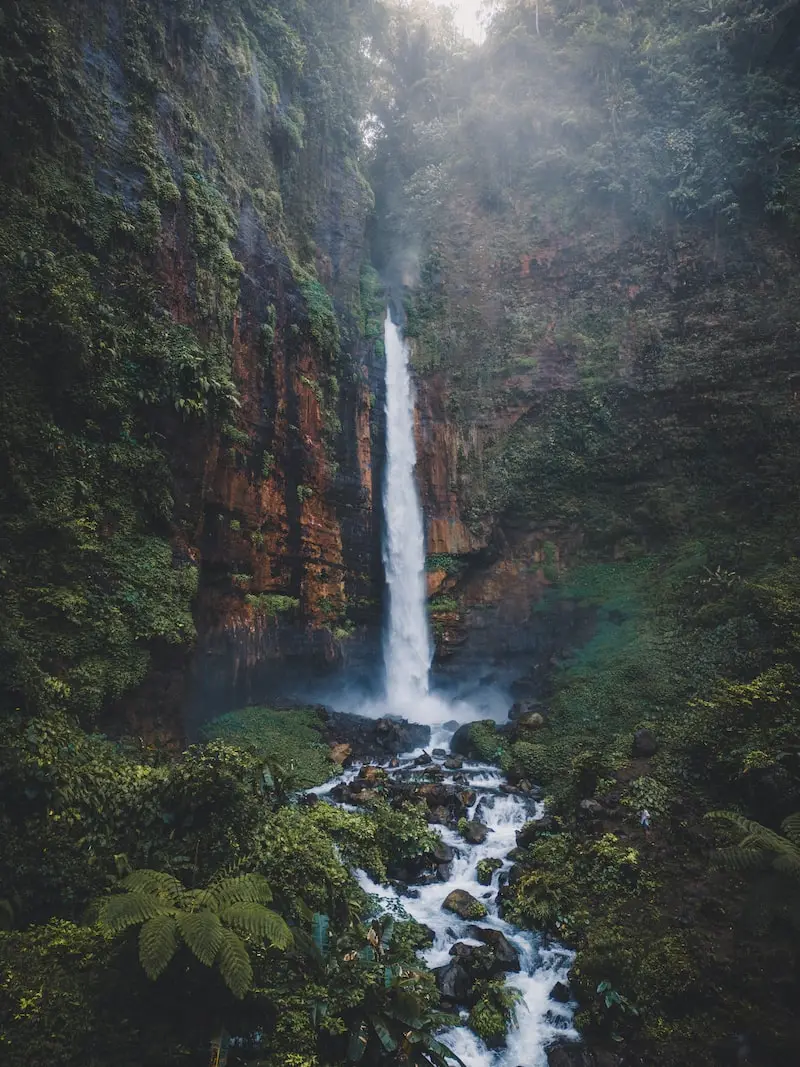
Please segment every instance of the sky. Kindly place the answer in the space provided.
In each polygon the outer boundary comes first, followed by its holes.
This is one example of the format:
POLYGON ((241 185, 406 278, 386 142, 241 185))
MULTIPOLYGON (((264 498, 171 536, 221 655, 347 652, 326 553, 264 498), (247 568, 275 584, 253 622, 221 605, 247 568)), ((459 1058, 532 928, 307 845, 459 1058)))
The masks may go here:
POLYGON ((456 13, 456 25, 466 36, 480 43, 483 39, 483 32, 479 19, 480 10, 484 0, 435 0, 435 2, 443 6, 452 7, 456 13))

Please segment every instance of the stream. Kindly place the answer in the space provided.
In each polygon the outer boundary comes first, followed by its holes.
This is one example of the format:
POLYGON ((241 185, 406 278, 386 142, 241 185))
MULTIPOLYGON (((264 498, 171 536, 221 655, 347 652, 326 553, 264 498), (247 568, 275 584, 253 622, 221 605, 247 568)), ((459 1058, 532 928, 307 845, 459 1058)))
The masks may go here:
MULTIPOLYGON (((447 771, 442 766, 444 756, 416 769, 413 761, 424 753, 422 748, 402 755, 395 766, 383 765, 388 774, 407 778, 416 773, 422 781, 436 764, 445 774, 436 781, 458 785, 475 791, 477 799, 468 812, 468 819, 477 819, 490 829, 484 844, 468 844, 454 828, 436 826, 444 843, 455 850, 455 859, 444 868, 449 877, 411 886, 402 895, 392 887, 376 884, 364 871, 355 871, 359 883, 385 910, 402 915, 403 911, 435 932, 433 944, 420 954, 432 970, 452 963, 451 949, 457 943, 478 947, 482 942, 469 935, 477 927, 501 932, 519 955, 520 971, 504 974, 506 984, 520 991, 516 1025, 508 1033, 507 1048, 491 1051, 467 1026, 453 1027, 438 1036, 469 1067, 547 1067, 546 1048, 557 1039, 577 1039, 572 1026, 572 1007, 550 998, 555 983, 565 983, 574 954, 559 945, 545 943, 541 936, 514 927, 499 917, 496 896, 512 865, 506 854, 516 846, 516 833, 526 822, 543 817, 543 804, 528 797, 506 794, 499 788, 504 776, 496 767, 464 761, 461 770, 447 771), (479 920, 465 920, 441 906, 454 888, 467 891, 487 907, 487 915, 479 920), (477 865, 482 859, 498 858, 503 865, 493 872, 491 885, 481 885, 477 878, 477 865)), ((360 765, 314 791, 331 802, 330 792, 342 783, 352 781, 359 775, 360 765)), ((448 750, 451 732, 435 727, 426 754, 437 748, 448 750)))

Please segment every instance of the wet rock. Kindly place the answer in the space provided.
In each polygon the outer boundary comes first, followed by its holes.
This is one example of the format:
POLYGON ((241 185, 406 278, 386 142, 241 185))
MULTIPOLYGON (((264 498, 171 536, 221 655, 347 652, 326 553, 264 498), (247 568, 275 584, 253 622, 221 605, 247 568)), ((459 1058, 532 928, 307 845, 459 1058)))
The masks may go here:
POLYGON ((305 805, 311 807, 316 806, 319 802, 319 796, 314 793, 307 793, 302 795, 301 802, 305 805))
POLYGON ((473 981, 467 969, 459 961, 455 960, 451 963, 433 970, 438 988, 443 997, 457 1004, 465 1004, 469 1001, 473 981))
POLYGON ((431 853, 434 860, 439 864, 443 864, 452 862, 456 855, 456 850, 441 840, 433 849, 431 853))
POLYGON ((324 714, 324 728, 326 739, 330 745, 343 746, 339 751, 349 748, 348 759, 366 762, 383 762, 390 756, 425 746, 430 740, 430 727, 395 717, 387 717, 377 720, 370 720, 361 716, 321 709, 324 714))
POLYGON ((458 728, 453 735, 450 742, 450 749, 452 754, 460 755, 469 758, 475 758, 478 754, 475 746, 471 739, 471 735, 472 723, 465 723, 458 728))
POLYGON ((546 819, 540 820, 533 820, 526 823, 515 833, 516 843, 518 848, 525 848, 533 844, 541 832, 546 832, 552 828, 552 820, 546 819))
POLYGON ((474 821, 466 821, 465 825, 458 824, 462 835, 467 842, 474 844, 482 844, 486 839, 489 832, 489 828, 480 822, 474 821))
POLYGON ((453 776, 453 782, 460 785, 469 785, 469 780, 468 775, 459 773, 453 776))
POLYGON ((571 994, 568 984, 561 982, 557 982, 551 990, 550 993, 550 997, 558 1003, 568 1003, 571 999, 571 994))
POLYGON ((428 821, 433 824, 447 826, 453 821, 448 808, 441 806, 431 808, 428 817, 428 821))
POLYGON ((446 749, 440 748, 435 748, 431 751, 434 758, 441 759, 445 759, 448 754, 446 749))
POLYGON ((433 761, 432 757, 426 752, 424 752, 414 760, 414 766, 425 766, 431 764, 433 761))
POLYGON ((348 765, 351 761, 352 749, 352 745, 345 743, 337 743, 330 746, 330 757, 336 763, 344 767, 348 765))
POLYGON ((602 815, 604 810, 602 805, 596 800, 590 798, 579 801, 579 811, 584 814, 594 817, 602 815))
POLYGON ((351 792, 349 802, 358 806, 369 804, 380 799, 381 795, 377 789, 363 788, 359 790, 351 792))
POLYGON ((449 881, 452 876, 453 871, 453 867, 452 863, 446 863, 444 864, 440 864, 437 868, 437 875, 440 881, 445 882, 449 881))
POLYGON ((519 972, 521 968, 518 953, 501 931, 488 927, 470 926, 467 931, 469 937, 482 942, 490 951, 492 958, 492 975, 508 972, 519 972))
POLYGON ((359 779, 369 782, 383 781, 387 776, 386 771, 381 768, 369 765, 361 767, 359 774, 359 779))
POLYGON ((425 801, 430 808, 447 807, 449 802, 454 794, 451 788, 443 784, 430 782, 420 785, 416 790, 416 795, 425 801))
POLYGON ((485 905, 465 890, 455 888, 446 898, 442 905, 443 909, 453 912, 466 920, 483 918, 487 913, 485 905))
POLYGON ((444 761, 444 767, 450 770, 461 770, 463 766, 463 759, 459 756, 450 755, 444 761))
POLYGON ((443 724, 442 729, 445 730, 452 730, 454 731, 458 729, 460 725, 457 720, 449 720, 443 724))
POLYGON ((477 868, 476 876, 479 883, 486 886, 491 884, 493 873, 497 870, 502 867, 502 860, 495 858, 489 858, 478 861, 477 868))
POLYGON ((460 806, 466 809, 472 807, 475 803, 477 799, 477 793, 473 790, 461 790, 456 794, 456 798, 460 806))
POLYGON ((418 926, 427 943, 432 944, 434 943, 436 935, 433 929, 425 924, 420 923, 418 926))
POLYGON ((516 847, 507 853, 507 858, 511 860, 514 864, 524 863, 528 860, 528 856, 527 852, 524 848, 516 847))
POLYGON ((648 729, 645 728, 635 731, 632 746, 634 756, 650 758, 658 751, 658 742, 653 732, 648 729))

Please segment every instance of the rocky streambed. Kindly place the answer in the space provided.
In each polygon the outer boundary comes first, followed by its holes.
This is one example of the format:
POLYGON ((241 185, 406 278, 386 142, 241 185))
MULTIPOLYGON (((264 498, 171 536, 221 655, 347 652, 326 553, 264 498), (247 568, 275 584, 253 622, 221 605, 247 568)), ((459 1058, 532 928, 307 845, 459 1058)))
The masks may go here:
MULTIPOLYGON (((556 1042, 575 1038, 567 979, 572 956, 569 951, 527 931, 519 930, 502 918, 505 887, 514 876, 513 857, 519 831, 523 838, 545 814, 536 788, 510 786, 497 768, 468 760, 449 751, 456 722, 434 730, 426 745, 395 756, 378 746, 370 762, 355 762, 341 778, 315 791, 321 799, 348 807, 364 807, 380 796, 397 805, 406 800, 426 803, 429 820, 441 834, 441 845, 411 868, 396 870, 390 885, 377 885, 363 872, 356 872, 361 886, 395 914, 401 909, 428 929, 431 943, 423 955, 436 976, 444 1007, 461 1016, 464 1025, 447 1030, 440 1038, 470 1067, 546 1067, 548 1049, 556 1042), (516 1002, 516 1019, 506 1033, 490 1032, 492 1020, 483 1000, 487 982, 500 983, 516 1002), (484 1034, 482 1040, 467 1023, 484 1034)), ((390 736, 394 746, 407 728, 382 721, 368 729, 378 738, 390 736)))

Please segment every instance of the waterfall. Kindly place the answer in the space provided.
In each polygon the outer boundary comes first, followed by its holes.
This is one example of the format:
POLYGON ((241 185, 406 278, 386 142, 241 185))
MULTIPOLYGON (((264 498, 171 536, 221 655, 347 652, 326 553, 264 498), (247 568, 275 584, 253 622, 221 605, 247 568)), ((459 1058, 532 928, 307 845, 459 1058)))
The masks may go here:
POLYGON ((408 348, 387 311, 385 322, 387 449, 384 492, 385 526, 383 553, 389 592, 389 614, 384 643, 387 705, 396 712, 411 715, 428 698, 431 651, 426 604, 424 528, 415 478, 414 400, 410 376, 408 348))

